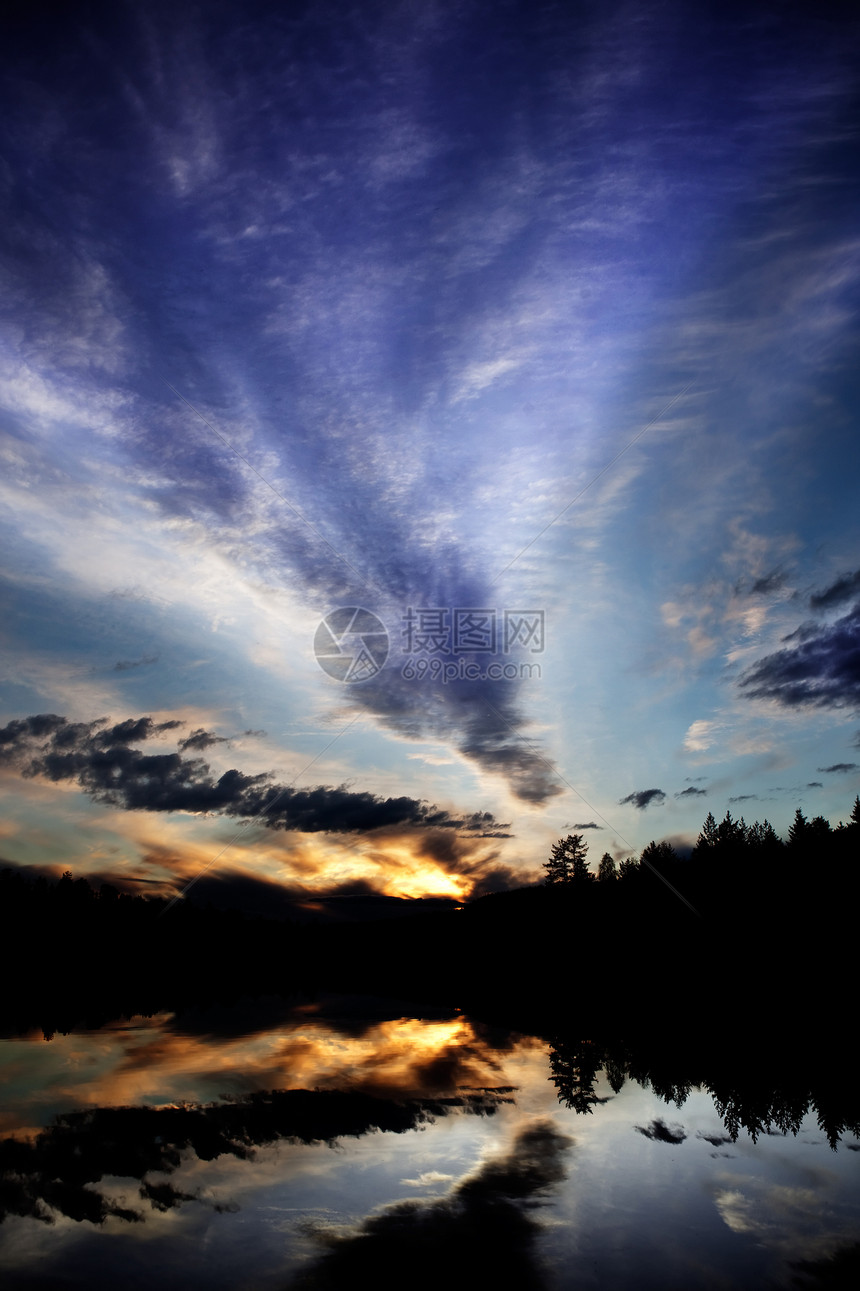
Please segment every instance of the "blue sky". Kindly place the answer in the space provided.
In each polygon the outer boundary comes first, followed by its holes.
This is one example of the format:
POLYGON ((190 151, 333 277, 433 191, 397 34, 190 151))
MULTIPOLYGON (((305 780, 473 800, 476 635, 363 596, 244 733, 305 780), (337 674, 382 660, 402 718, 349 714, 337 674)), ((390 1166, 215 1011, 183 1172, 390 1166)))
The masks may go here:
POLYGON ((585 831, 592 855, 637 853, 653 837, 693 841, 707 811, 768 819, 784 834, 795 809, 845 820, 860 784, 860 508, 858 504, 858 22, 836 7, 440 3, 82 6, 10 19, 3 88, 0 398, 3 464, 2 854, 6 860, 175 887, 203 870, 290 886, 461 894, 532 876, 558 835, 585 831), (390 638, 384 667, 355 684, 330 678, 313 655, 316 627, 332 610, 359 605, 379 617, 390 638), (403 619, 410 609, 494 612, 497 649, 404 652, 403 619), (544 615, 543 650, 501 645, 506 614, 544 615), (473 678, 440 680, 432 660, 473 665, 473 678), (507 679, 485 677, 488 662, 509 666, 507 679), (40 713, 66 718, 66 724, 26 724, 40 713))

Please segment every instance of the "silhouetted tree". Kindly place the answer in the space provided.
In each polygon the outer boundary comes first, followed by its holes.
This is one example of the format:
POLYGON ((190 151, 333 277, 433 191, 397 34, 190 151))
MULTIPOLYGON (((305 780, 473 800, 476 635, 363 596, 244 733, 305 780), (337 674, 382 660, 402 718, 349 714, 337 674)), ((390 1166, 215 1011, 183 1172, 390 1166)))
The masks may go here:
POLYGON ((808 837, 808 822, 800 808, 796 809, 793 822, 789 829, 788 839, 789 843, 792 847, 797 847, 805 845, 808 837))
POLYGON ((743 847, 747 840, 747 828, 743 818, 736 822, 732 817, 729 810, 717 828, 717 846, 726 850, 737 850, 743 847))
POLYGON ((809 821, 807 832, 807 840, 809 845, 819 847, 827 845, 831 829, 829 821, 820 814, 809 821))
POLYGON ((781 849, 783 845, 769 821, 765 820, 760 823, 756 821, 747 829, 747 843, 754 850, 761 853, 775 853, 781 849))
POLYGON ((718 826, 713 814, 709 811, 707 816, 704 822, 702 831, 699 836, 694 850, 697 852, 706 852, 716 847, 718 840, 718 826))
POLYGON ((549 1050, 549 1058, 551 1073, 550 1079, 557 1089, 559 1101, 579 1114, 589 1114, 593 1112, 593 1106, 598 1100, 595 1090, 597 1076, 603 1064, 603 1052, 598 1046, 588 1041, 571 1041, 555 1037, 549 1050))
POLYGON ((633 857, 626 857, 620 862, 618 876, 621 881, 628 881, 639 872, 639 863, 637 859, 633 857))
POLYGON ((626 1075, 623 1063, 619 1062, 615 1057, 607 1056, 604 1065, 606 1075, 611 1088, 615 1094, 618 1094, 625 1084, 626 1075))
POLYGON ((550 885, 560 883, 582 882, 592 880, 593 876, 588 868, 586 857, 588 846, 580 833, 558 840, 552 847, 550 857, 544 867, 546 873, 545 884, 550 885))
POLYGON ((656 869, 661 870, 679 860, 677 852, 667 841, 657 842, 653 840, 643 849, 640 859, 640 863, 646 865, 653 865, 656 869))
POLYGON ((617 867, 614 858, 606 851, 601 858, 598 871, 598 880, 602 882, 613 881, 617 878, 617 867))

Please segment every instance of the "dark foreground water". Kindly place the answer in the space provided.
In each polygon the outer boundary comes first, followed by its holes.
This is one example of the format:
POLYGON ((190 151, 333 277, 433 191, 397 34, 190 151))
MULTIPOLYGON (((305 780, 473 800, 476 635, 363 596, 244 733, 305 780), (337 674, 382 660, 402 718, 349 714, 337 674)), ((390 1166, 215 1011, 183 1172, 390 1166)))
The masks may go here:
POLYGON ((802 1093, 769 1099, 759 1087, 746 1094, 742 1069, 715 1092, 663 1071, 658 1081, 637 1059, 572 1032, 556 1043, 489 1027, 456 1013, 413 1016, 408 1006, 342 997, 294 1004, 266 998, 229 1007, 125 1020, 48 1039, 40 1032, 1 1041, 0 1268, 8 1288, 188 1288, 390 1287, 641 1288, 856 1286, 860 1221, 860 1142, 838 1117, 808 1109, 802 1093))

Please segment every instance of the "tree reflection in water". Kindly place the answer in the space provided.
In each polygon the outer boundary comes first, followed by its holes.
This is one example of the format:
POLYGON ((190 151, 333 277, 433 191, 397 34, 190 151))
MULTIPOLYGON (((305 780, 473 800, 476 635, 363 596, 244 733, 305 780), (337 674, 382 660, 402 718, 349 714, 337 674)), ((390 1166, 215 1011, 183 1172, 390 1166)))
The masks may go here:
POLYGON ((701 1040, 671 1046, 664 1040, 632 1044, 599 1042, 555 1035, 549 1048, 550 1078, 563 1105, 580 1114, 589 1114, 600 1100, 595 1088, 602 1071, 616 1094, 628 1078, 651 1090, 666 1103, 681 1108, 695 1087, 709 1093, 732 1141, 744 1130, 755 1142, 760 1135, 775 1132, 797 1135, 806 1116, 812 1112, 834 1151, 844 1133, 860 1134, 860 1096, 842 1044, 830 1050, 810 1044, 799 1052, 792 1041, 784 1050, 773 1046, 767 1039, 751 1040, 729 1052, 725 1041, 703 1046, 701 1040))

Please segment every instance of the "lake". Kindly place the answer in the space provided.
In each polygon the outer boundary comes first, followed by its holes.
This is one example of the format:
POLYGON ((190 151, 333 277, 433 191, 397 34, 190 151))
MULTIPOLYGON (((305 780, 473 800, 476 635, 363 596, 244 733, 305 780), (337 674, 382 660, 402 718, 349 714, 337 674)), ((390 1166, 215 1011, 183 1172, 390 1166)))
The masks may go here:
POLYGON ((660 1070, 634 1049, 579 1035, 574 1023, 552 1042, 455 1012, 363 997, 328 996, 293 1000, 270 997, 128 1019, 48 1037, 38 1030, 1 1040, 0 1265, 8 1288, 274 1288, 345 1287, 368 1280, 377 1287, 469 1287, 492 1283, 518 1288, 711 1288, 855 1285, 860 1224, 860 1140, 837 1106, 809 1105, 802 1082, 779 1093, 740 1061, 709 1083, 692 1081, 687 1070, 660 1070))

